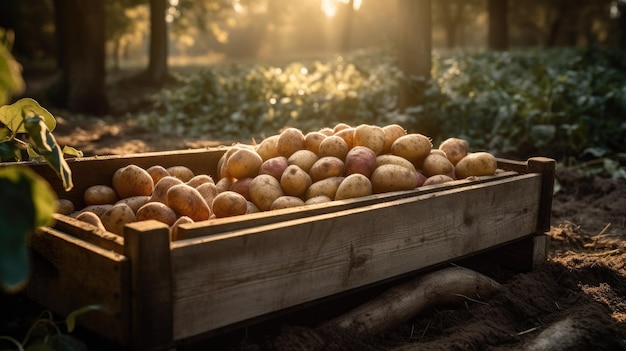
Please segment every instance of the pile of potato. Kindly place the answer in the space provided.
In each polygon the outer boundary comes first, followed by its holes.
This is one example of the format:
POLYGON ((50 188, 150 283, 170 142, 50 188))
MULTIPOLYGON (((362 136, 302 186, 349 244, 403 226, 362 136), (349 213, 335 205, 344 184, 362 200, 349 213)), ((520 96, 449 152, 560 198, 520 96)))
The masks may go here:
POLYGON ((85 208, 75 212, 69 203, 66 210, 61 199, 59 211, 122 236, 125 223, 153 219, 167 224, 171 229, 172 240, 178 239, 177 229, 179 224, 331 201, 361 197, 377 193, 408 190, 423 186, 476 176, 494 175, 498 165, 494 156, 485 152, 470 153, 467 141, 451 137, 434 149, 430 139, 422 134, 409 133, 399 124, 380 126, 364 124, 354 127, 341 123, 332 128, 326 128, 305 134, 297 128, 286 128, 278 134, 265 138, 257 145, 237 144, 229 148, 220 159, 217 166, 219 178, 216 182, 210 175, 196 174, 184 166, 167 168, 156 166, 144 169, 132 164, 119 169, 114 174, 110 185, 94 185, 84 192, 85 208))

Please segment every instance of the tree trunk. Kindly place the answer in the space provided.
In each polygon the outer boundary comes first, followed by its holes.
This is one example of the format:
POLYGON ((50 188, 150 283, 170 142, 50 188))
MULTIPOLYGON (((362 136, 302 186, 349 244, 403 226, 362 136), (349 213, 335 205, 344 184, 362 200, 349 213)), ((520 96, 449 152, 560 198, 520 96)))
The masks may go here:
POLYGON ((101 115, 107 113, 109 107, 107 97, 105 93, 105 78, 106 74, 105 61, 105 42, 104 9, 103 0, 94 0, 87 2, 79 0, 55 0, 56 21, 59 47, 59 60, 61 71, 61 77, 54 87, 58 104, 72 111, 89 114, 101 115))
POLYGON ((351 39, 352 35, 352 29, 355 12, 354 7, 354 0, 350 0, 345 6, 345 16, 343 16, 344 21, 343 26, 342 36, 340 46, 340 52, 346 52, 350 50, 351 39))
POLYGON ((621 49, 626 50, 626 2, 618 2, 616 6, 620 15, 617 19, 617 26, 619 31, 618 36, 618 47, 621 49))
POLYGON ((407 107, 419 105, 423 100, 423 95, 427 82, 431 77, 431 51, 432 47, 431 28, 431 0, 398 0, 398 64, 406 79, 400 80, 398 98, 398 109, 403 112, 407 107), (415 83, 412 78, 420 78, 415 83))
POLYGON ((165 82, 168 76, 168 71, 167 54, 168 50, 167 39, 167 25, 165 19, 165 15, 167 4, 167 0, 150 0, 150 37, 149 60, 149 65, 145 77, 150 84, 161 85, 165 82))
POLYGON ((488 14, 489 18, 488 39, 488 48, 492 50, 499 50, 501 51, 508 50, 508 4, 507 0, 488 0, 488 14))

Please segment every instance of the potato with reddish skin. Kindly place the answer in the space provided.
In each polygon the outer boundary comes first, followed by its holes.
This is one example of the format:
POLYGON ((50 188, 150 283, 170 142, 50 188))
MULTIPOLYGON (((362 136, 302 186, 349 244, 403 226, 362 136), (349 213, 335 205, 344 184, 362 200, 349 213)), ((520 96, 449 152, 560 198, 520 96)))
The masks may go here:
POLYGON ((162 178, 170 175, 166 168, 160 165, 155 165, 145 169, 149 173, 153 180, 154 185, 155 184, 162 178))
POLYGON ((354 198, 371 195, 372 193, 372 185, 370 179, 364 175, 359 173, 355 173, 345 177, 338 187, 335 196, 334 200, 340 200, 354 198))
POLYGON ((318 156, 320 157, 333 156, 343 160, 347 154, 350 149, 348 145, 344 139, 336 135, 326 137, 321 143, 320 142, 318 156))
POLYGON ((291 196, 285 195, 278 198, 271 204, 270 209, 271 210, 275 210, 295 207, 302 206, 304 205, 304 201, 300 198, 295 196, 291 196))
POLYGON ((340 183, 343 181, 344 177, 342 176, 336 176, 323 179, 313 183, 311 185, 307 190, 305 195, 305 199, 308 200, 318 196, 325 196, 331 199, 334 199, 338 188, 340 183))
POLYGON ((204 174, 199 174, 197 175, 196 175, 188 181, 186 183, 191 186, 195 188, 196 188, 202 184, 207 183, 215 183, 213 179, 210 175, 204 174))
POLYGON ((216 218, 220 218, 229 217, 246 214, 248 209, 247 201, 244 196, 236 192, 232 191, 226 191, 217 195, 214 199, 212 205, 213 212, 216 218))
POLYGON ((327 137, 327 135, 323 133, 315 131, 311 132, 310 132, 305 135, 305 140, 304 145, 305 149, 310 151, 316 154, 317 155, 319 151, 319 146, 322 141, 327 137))
POLYGON ((451 161, 444 155, 435 152, 428 155, 424 160, 422 164, 422 168, 423 174, 427 177, 438 175, 443 175, 454 176, 454 170, 455 168, 451 161))
POLYGON ((118 235, 123 236, 124 232, 124 228, 126 224, 131 223, 136 221, 136 216, 132 209, 128 205, 124 204, 119 204, 113 206, 108 210, 102 214, 100 218, 103 224, 107 231, 111 232, 118 235))
POLYGON ((301 130, 296 128, 290 127, 284 130, 280 133, 278 138, 276 147, 279 155, 289 158, 293 153, 304 148, 305 137, 301 130))
POLYGON ((273 135, 264 139, 256 146, 255 150, 261 157, 265 161, 274 157, 280 156, 277 149, 277 142, 279 135, 273 135))
POLYGON ((483 176, 494 175, 497 170, 497 161, 494 155, 487 152, 473 152, 475 153, 470 153, 459 161, 455 167, 456 179, 463 179, 472 176, 483 176))
POLYGON ((237 179, 231 186, 229 190, 241 194, 246 200, 250 200, 249 190, 249 186, 253 179, 253 177, 247 177, 245 178, 237 179))
POLYGON ((308 188, 312 184, 312 180, 309 174, 296 165, 290 165, 284 172, 281 177, 280 182, 281 187, 285 195, 296 196, 300 196, 304 194, 308 188))
POLYGON ((186 216, 181 216, 176 220, 170 228, 170 239, 173 241, 180 240, 180 231, 179 229, 180 225, 188 223, 194 223, 194 221, 190 218, 186 216))
POLYGON ((179 216, 187 216, 196 221, 200 221, 208 219, 211 215, 211 211, 208 205, 198 190, 186 184, 178 184, 169 188, 167 192, 167 205, 179 216))
POLYGON ((469 153, 469 146, 467 141, 462 139, 456 138, 449 138, 441 142, 438 149, 444 152, 453 165, 455 165, 464 157, 469 153))
POLYGON ((226 167, 228 174, 236 179, 251 177, 258 175, 260 167, 263 163, 263 160, 257 152, 248 148, 240 148, 231 155, 226 161, 226 167))
POLYGON ((354 146, 363 146, 367 147, 371 149, 378 155, 382 153, 385 143, 385 134, 383 130, 380 126, 365 124, 361 124, 355 128, 354 133, 354 146))
POLYGON ((166 224, 171 227, 174 224, 178 217, 172 209, 166 205, 160 202, 148 202, 137 210, 136 215, 136 221, 155 220, 166 224))
POLYGON ((432 148, 431 140, 422 134, 412 133, 401 136, 394 141, 391 146, 391 153, 404 158, 408 160, 419 168, 418 164, 420 165, 424 158, 429 155, 432 148))
POLYGON ((259 170, 258 174, 268 174, 279 180, 282 175, 284 171, 289 165, 287 157, 282 156, 277 156, 264 161, 259 170))
POLYGON ((377 166, 377 157, 374 151, 364 146, 354 146, 348 153, 345 158, 345 175, 357 174, 355 173, 361 174, 369 178, 374 170, 377 166))
POLYGON ((345 141, 348 146, 349 150, 355 146, 354 143, 354 133, 355 129, 354 127, 350 127, 350 128, 343 129, 335 133, 334 135, 340 137, 345 141))
POLYGON ((267 174, 262 174, 254 178, 250 185, 250 196, 251 200, 261 211, 265 211, 269 210, 273 201, 279 197, 285 195, 278 180, 272 176, 267 174))
POLYGON ((401 126, 397 124, 391 124, 382 127, 385 137, 385 141, 383 149, 381 154, 387 154, 391 152, 391 146, 396 139, 402 136, 407 134, 407 131, 401 126))
POLYGON ((313 182, 316 182, 323 179, 331 177, 342 176, 345 170, 345 166, 344 161, 336 157, 332 156, 327 156, 319 159, 310 167, 309 174, 313 182))
POLYGON ((293 154, 289 157, 287 161, 289 165, 296 165, 302 169, 303 171, 308 172, 312 166, 319 158, 316 154, 311 151, 307 150, 298 150, 293 154))
POLYGON ((104 231, 106 231, 106 229, 103 224, 99 216, 94 213, 90 211, 86 211, 81 213, 76 216, 76 219, 86 223, 88 223, 95 226, 100 229, 104 231))
POLYGON ((112 186, 115 190, 120 198, 124 198, 141 195, 151 195, 154 187, 154 183, 149 173, 144 169, 136 165, 132 164, 120 168, 115 172, 112 178, 112 186))
POLYGON ((163 203, 167 205, 167 192, 173 185, 183 184, 182 180, 176 177, 172 176, 167 176, 160 179, 158 183, 155 185, 154 190, 149 198, 149 202, 159 202, 163 203))
POLYGON ((192 179, 195 175, 193 171, 187 167, 185 166, 171 166, 173 167, 166 168, 166 169, 170 175, 175 177, 178 178, 184 182, 187 182, 192 179))
POLYGON ((392 164, 380 165, 375 169, 370 178, 372 185, 373 193, 381 193, 385 192, 409 190, 414 189, 417 184, 417 178, 415 173, 407 168, 402 166, 392 164))

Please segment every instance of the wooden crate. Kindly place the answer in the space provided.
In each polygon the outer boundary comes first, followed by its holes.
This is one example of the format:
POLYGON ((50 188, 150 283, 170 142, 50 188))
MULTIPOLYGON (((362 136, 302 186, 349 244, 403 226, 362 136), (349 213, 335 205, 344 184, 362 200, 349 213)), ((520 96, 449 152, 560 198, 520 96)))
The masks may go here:
MULTIPOLYGON (((170 242, 167 225, 154 221, 136 222, 126 226, 123 238, 62 215, 56 214, 56 224, 29 239, 33 261, 33 274, 25 292, 32 299, 62 315, 89 304, 104 304, 107 310, 79 318, 80 324, 129 349, 144 350, 173 348, 177 342, 255 320, 274 313, 391 280, 440 265, 493 252, 490 258, 515 269, 528 270, 546 259, 547 237, 544 233, 549 230, 555 162, 545 158, 533 158, 523 162, 499 159, 499 167, 505 171, 494 176, 459 181, 407 191, 372 195, 366 197, 189 224, 180 227, 184 240, 170 242)), ((56 177, 45 164, 28 164, 50 181, 60 197, 72 199, 78 206, 82 206, 82 192, 90 185, 109 184, 115 170, 130 163, 143 167, 184 165, 196 172, 216 176, 216 164, 226 147, 75 159, 69 161, 76 185, 73 191, 65 193, 56 177)))

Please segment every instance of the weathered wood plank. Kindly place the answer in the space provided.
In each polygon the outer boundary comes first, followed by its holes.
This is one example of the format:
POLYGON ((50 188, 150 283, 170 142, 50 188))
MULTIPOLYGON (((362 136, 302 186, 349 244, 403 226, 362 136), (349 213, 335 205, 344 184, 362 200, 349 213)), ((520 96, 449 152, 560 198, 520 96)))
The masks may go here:
POLYGON ((112 251, 106 250, 51 228, 42 228, 42 232, 30 236, 28 244, 31 250, 31 278, 25 290, 26 295, 57 314, 64 316, 87 305, 98 304, 104 305, 105 309, 91 312, 78 318, 80 324, 100 334, 104 337, 122 345, 128 344, 129 336, 129 312, 130 306, 128 286, 130 270, 130 263, 126 257, 112 251))
POLYGON ((338 293, 437 264, 454 260, 535 233, 540 199, 541 176, 536 173, 473 185, 332 213, 298 219, 200 238, 172 243, 173 330, 175 339, 181 339, 254 317, 338 293))
POLYGON ((76 237, 82 240, 98 246, 106 250, 111 250, 120 254, 123 254, 123 246, 124 242, 123 237, 98 228, 88 223, 66 216, 59 214, 53 214, 55 221, 53 228, 62 232, 76 237))

